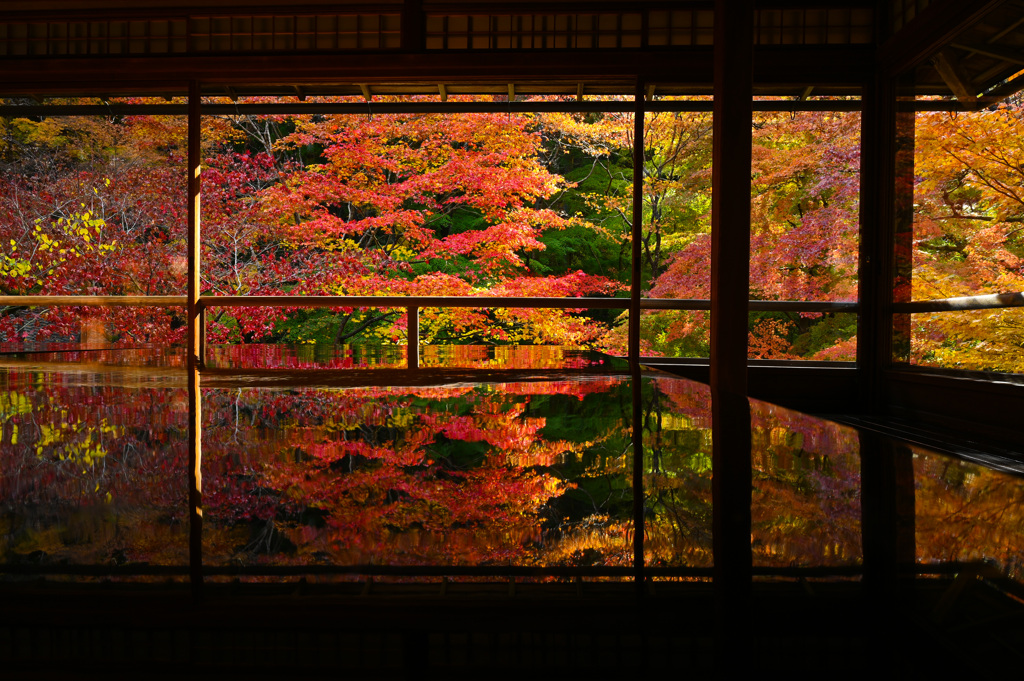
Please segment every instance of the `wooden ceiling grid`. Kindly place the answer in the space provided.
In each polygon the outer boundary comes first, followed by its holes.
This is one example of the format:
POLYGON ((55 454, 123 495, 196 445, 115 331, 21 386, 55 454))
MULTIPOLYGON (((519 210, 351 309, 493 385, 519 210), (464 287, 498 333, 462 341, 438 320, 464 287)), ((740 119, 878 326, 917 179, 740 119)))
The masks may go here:
MULTIPOLYGON (((0 1, 0 95, 29 96, 109 94, 178 96, 189 80, 201 80, 204 94, 237 98, 255 96, 373 96, 438 94, 442 99, 467 94, 566 95, 579 99, 630 94, 636 78, 657 84, 659 94, 702 95, 710 94, 714 12, 710 0, 676 1, 483 1, 306 2, 302 5, 224 0, 203 7, 187 1, 164 0, 140 9, 119 0, 39 0, 30 11, 10 9, 24 4, 0 1)), ((958 98, 969 109, 1020 88, 1013 78, 1024 66, 1024 4, 1019 0, 985 0, 963 4, 952 0, 892 0, 878 14, 871 0, 778 0, 759 3, 755 16, 755 93, 803 98, 809 86, 819 95, 855 95, 878 61, 909 64, 915 71, 909 94, 958 98), (928 43, 902 37, 929 33, 929 21, 955 15, 967 26, 935 49, 928 43), (882 33, 900 31, 896 38, 880 39, 882 33)))

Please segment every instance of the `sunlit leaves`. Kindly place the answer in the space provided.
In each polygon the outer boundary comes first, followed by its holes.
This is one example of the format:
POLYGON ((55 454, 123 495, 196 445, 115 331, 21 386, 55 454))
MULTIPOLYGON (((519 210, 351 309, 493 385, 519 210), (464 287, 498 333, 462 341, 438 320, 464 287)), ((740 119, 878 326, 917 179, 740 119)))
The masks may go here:
MULTIPOLYGON (((1021 141, 1024 119, 1018 104, 1003 104, 994 109, 975 112, 930 112, 916 115, 913 266, 913 297, 920 300, 1024 290, 1024 266, 1020 224, 1024 217, 1024 196, 1019 189, 1024 178, 1024 146, 1021 141)), ((1016 309, 972 312, 914 315, 912 361, 964 369, 1019 372, 1024 368, 1024 331, 1016 309)))

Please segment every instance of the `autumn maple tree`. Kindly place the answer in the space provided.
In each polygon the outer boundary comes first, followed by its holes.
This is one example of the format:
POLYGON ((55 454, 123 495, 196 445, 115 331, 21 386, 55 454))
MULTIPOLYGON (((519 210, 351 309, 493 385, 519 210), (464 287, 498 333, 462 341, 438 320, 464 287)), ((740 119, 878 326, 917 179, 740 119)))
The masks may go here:
MULTIPOLYGON (((626 295, 632 230, 633 122, 629 113, 468 114, 203 116, 202 258, 203 292, 210 294, 296 294, 522 296, 626 295)), ((80 295, 181 295, 185 278, 184 118, 162 116, 7 118, 1 122, 0 291, 7 294, 80 295)), ((751 299, 849 301, 857 299, 859 114, 833 111, 759 112, 752 121, 751 299)), ((1021 290, 1020 105, 1013 100, 987 111, 918 113, 914 213, 912 296, 918 299, 1021 290)), ((704 299, 709 298, 711 114, 661 111, 645 114, 643 152, 642 296, 704 299)), ((421 310, 421 337, 428 343, 552 343, 625 352, 626 316, 613 311, 428 308, 421 310)), ((402 343, 406 334, 404 309, 210 308, 207 338, 213 343, 402 343)), ((184 339, 184 310, 173 308, 17 308, 2 311, 0 333, 7 343, 176 344, 184 339)), ((913 361, 972 369, 1018 371, 1023 332, 1014 310, 915 316, 913 361)), ((752 313, 748 343, 753 358, 853 359, 856 321, 852 314, 752 313)), ((707 313, 653 310, 641 316, 643 354, 702 356, 708 354, 707 313)))
MULTIPOLYGON (((833 112, 758 113, 752 123, 753 151, 752 183, 751 298, 790 300, 856 300, 859 169, 859 115, 833 112)), ((642 214, 643 295, 650 297, 707 299, 710 294, 711 117, 709 113, 650 112, 644 120, 642 214)), ((582 156, 566 176, 577 178, 592 220, 626 243, 634 227, 632 204, 632 116, 620 115, 544 114, 553 139, 582 156)), ((808 313, 794 315, 772 314, 752 316, 750 345, 752 357, 813 357, 821 359, 853 359, 854 319, 808 313)), ((642 351, 646 354, 707 355, 707 314, 702 312, 657 311, 642 317, 642 351)), ((605 347, 621 352, 626 338, 621 325, 606 337, 605 347)))
MULTIPOLYGON (((184 193, 168 192, 168 187, 180 186, 185 174, 180 150, 167 131, 176 127, 174 119, 130 118, 117 123, 98 117, 55 117, 36 122, 22 118, 3 121, 1 157, 5 171, 0 178, 0 291, 7 295, 167 295, 180 293, 185 275, 181 240, 184 235, 185 206, 184 193)), ((93 339, 104 343, 111 333, 124 344, 180 342, 184 320, 182 310, 151 308, 88 310, 72 308, 13 308, 0 315, 0 333, 9 343, 84 340, 92 318, 98 331, 93 339)))
MULTIPOLYGON (((587 223, 538 205, 567 184, 535 158, 542 141, 527 117, 484 114, 456 116, 425 114, 413 115, 294 117, 291 132, 275 139, 271 149, 229 161, 222 170, 211 162, 213 185, 225 188, 224 208, 213 218, 214 228, 229 240, 219 248, 233 257, 219 260, 233 263, 227 277, 209 276, 209 290, 216 291, 227 285, 237 292, 348 295, 571 296, 613 293, 619 286, 604 276, 575 271, 539 276, 529 266, 530 253, 544 250, 543 233, 587 223), (264 167, 278 172, 278 181, 262 186, 258 178, 264 167), (248 238, 240 238, 239 218, 250 225, 248 238), (273 158, 295 160, 274 165, 273 158), (250 250, 239 255, 235 243, 250 250)), ((426 342, 473 341, 584 344, 594 341, 603 331, 599 325, 561 310, 434 309, 423 311, 420 333, 426 342)), ((394 343, 405 335, 405 318, 401 311, 342 309, 322 314, 305 314, 306 324, 286 338, 310 341, 301 335, 320 326, 320 339, 346 343, 358 338, 394 343)), ((281 332, 269 323, 260 332, 238 317, 238 327, 250 338, 279 339, 281 332)), ((230 338, 230 329, 216 326, 214 333, 230 338)), ((219 261, 211 249, 210 263, 219 261)))
MULTIPOLYGON (((929 112, 916 115, 914 214, 912 253, 912 296, 919 300, 1024 290, 1024 195, 1021 190, 1024 149, 1020 136, 1024 125, 1024 114, 1018 102, 1008 102, 990 110, 975 112, 929 112)), ((916 315, 912 360, 960 368, 1019 372, 1024 365, 1024 327, 1015 309, 916 315)))

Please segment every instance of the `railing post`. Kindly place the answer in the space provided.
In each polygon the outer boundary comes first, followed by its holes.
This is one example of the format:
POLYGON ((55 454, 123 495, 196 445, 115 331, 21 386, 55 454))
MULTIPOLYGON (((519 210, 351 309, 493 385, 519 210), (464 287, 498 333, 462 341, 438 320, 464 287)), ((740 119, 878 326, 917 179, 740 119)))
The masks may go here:
POLYGON ((198 309, 198 318, 197 361, 197 365, 200 369, 205 367, 206 345, 206 307, 201 305, 198 309))
POLYGON ((407 314, 407 365, 409 369, 419 369, 419 307, 415 306, 409 306, 406 308, 407 314))

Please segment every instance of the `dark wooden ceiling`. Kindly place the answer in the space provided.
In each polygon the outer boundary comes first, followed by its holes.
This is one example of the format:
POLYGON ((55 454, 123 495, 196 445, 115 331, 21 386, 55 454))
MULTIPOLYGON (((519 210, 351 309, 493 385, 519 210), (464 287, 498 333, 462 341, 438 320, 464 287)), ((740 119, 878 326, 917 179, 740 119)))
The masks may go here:
MULTIPOLYGON (((655 94, 704 95, 711 92, 714 6, 709 0, 560 1, 473 0, 368 2, 305 0, 300 4, 269 0, 157 0, 139 8, 134 0, 37 0, 31 3, 0 0, 0 95, 140 95, 171 96, 184 94, 188 80, 200 80, 204 93, 232 96, 281 96, 427 94, 567 95, 582 99, 631 93, 638 78, 655 94)), ((911 91, 920 95, 954 96, 976 107, 978 95, 1002 96, 1017 89, 1013 76, 1024 67, 1024 4, 1018 0, 777 0, 758 3, 755 21, 755 93, 799 98, 856 94, 877 67, 912 72, 911 91)))

